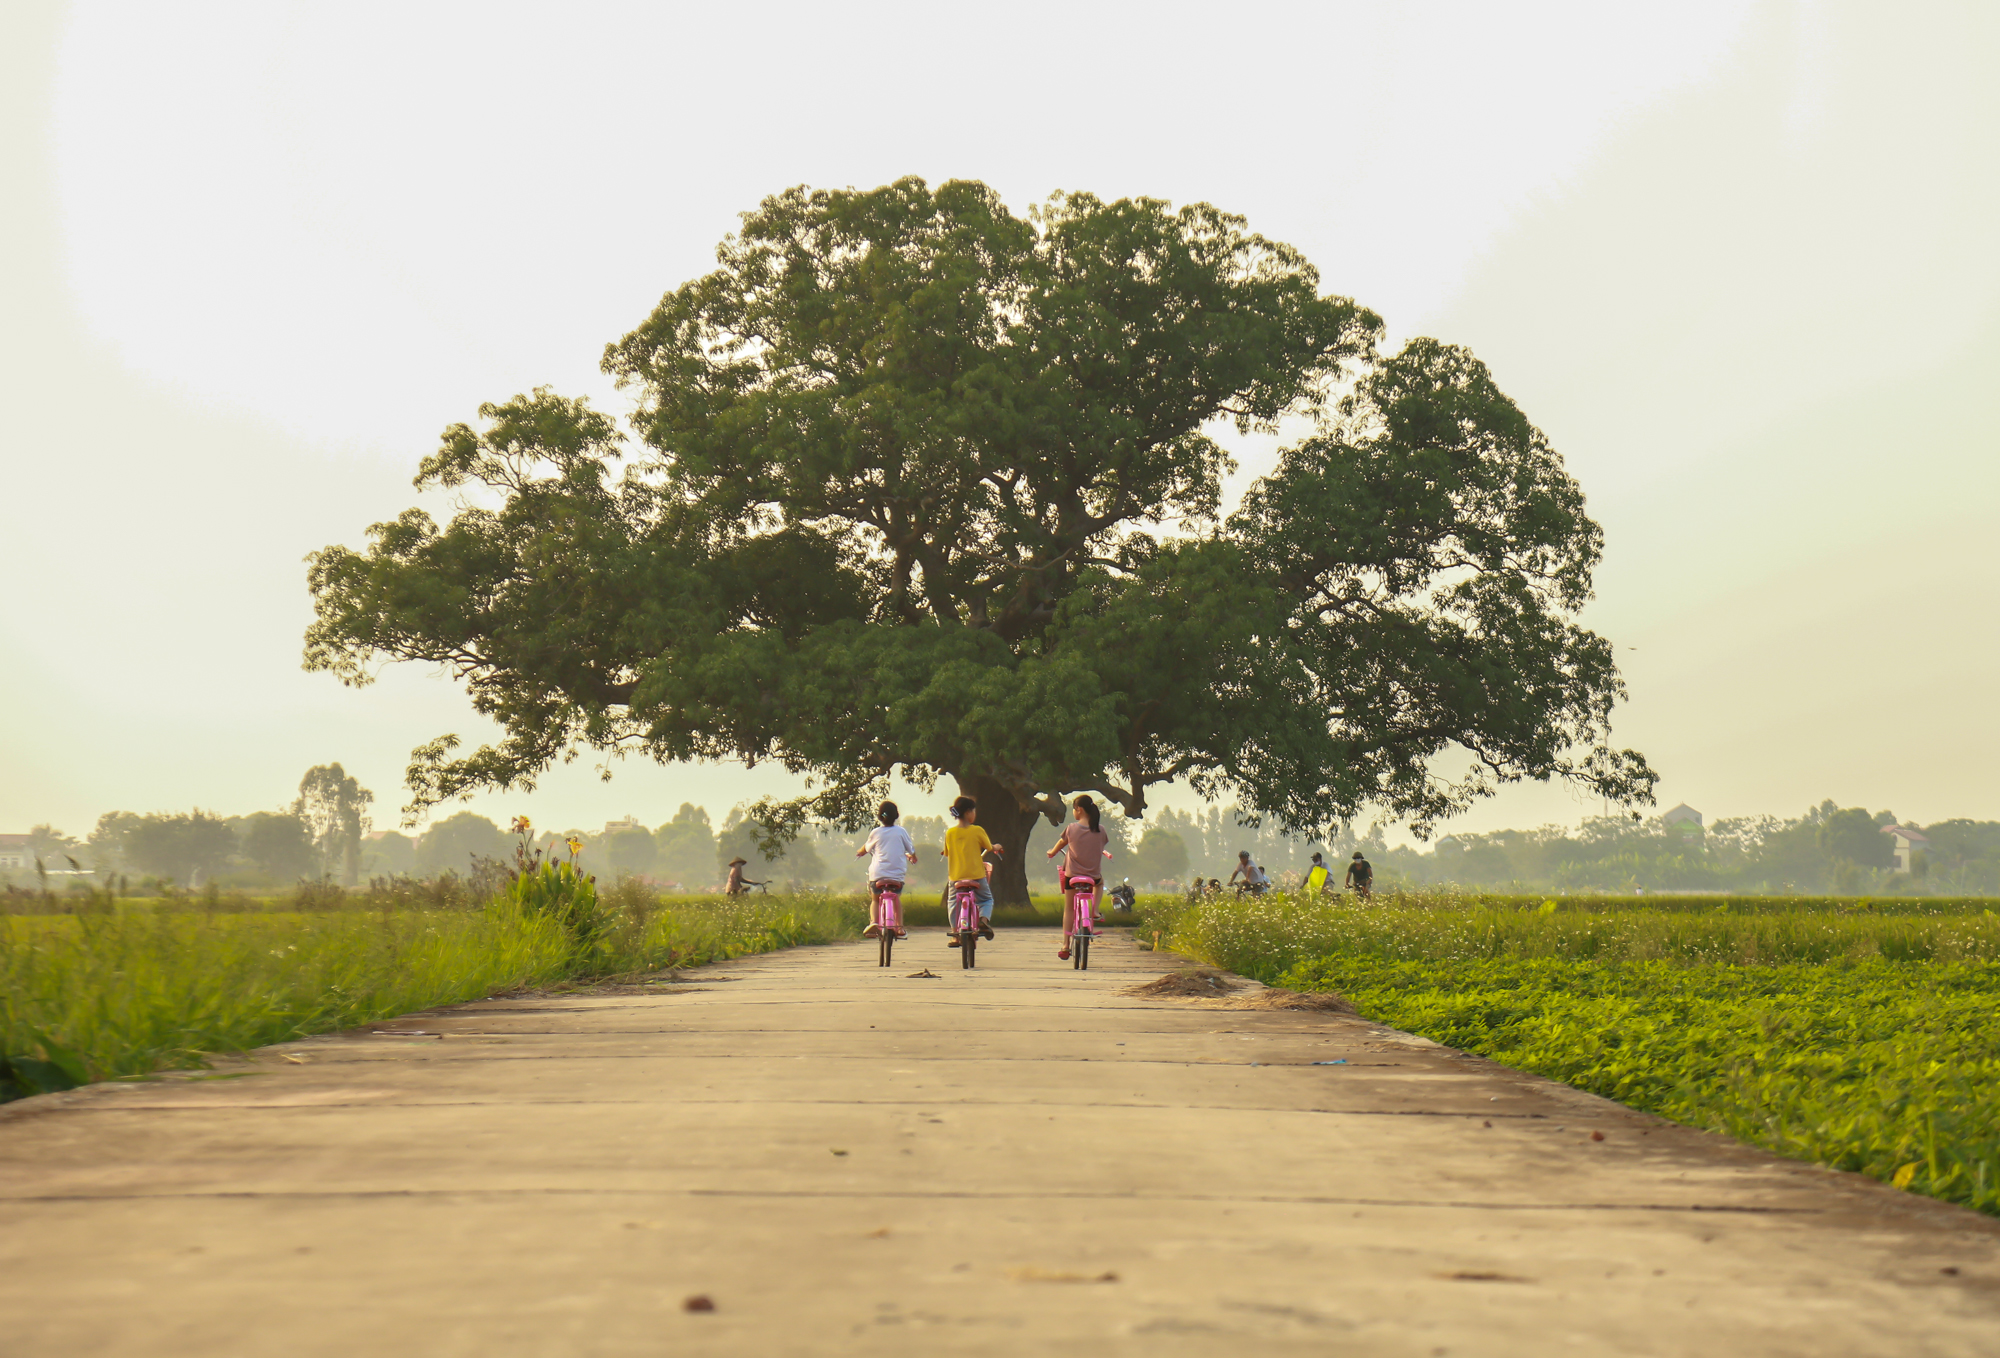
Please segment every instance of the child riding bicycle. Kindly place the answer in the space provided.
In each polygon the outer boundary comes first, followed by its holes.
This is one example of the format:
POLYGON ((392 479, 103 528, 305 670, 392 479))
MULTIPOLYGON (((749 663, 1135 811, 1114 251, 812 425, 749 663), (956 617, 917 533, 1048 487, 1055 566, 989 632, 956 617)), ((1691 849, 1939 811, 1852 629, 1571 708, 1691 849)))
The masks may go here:
POLYGON ((863 847, 856 852, 857 857, 872 855, 868 870, 871 905, 871 922, 864 931, 864 936, 878 936, 886 927, 897 939, 907 936, 901 920, 900 899, 909 866, 917 861, 911 836, 898 824, 899 810, 893 801, 884 801, 878 809, 879 826, 870 832, 863 847))
MULTIPOLYGON (((977 799, 962 795, 951 804, 951 811, 956 823, 945 832, 944 856, 947 860, 949 885, 947 893, 948 900, 962 887, 971 888, 979 913, 978 935, 989 940, 995 937, 990 922, 994 906, 985 854, 1003 852, 976 823, 977 799)), ((953 933, 948 946, 959 946, 959 938, 953 933)))
POLYGON ((1052 859, 1061 851, 1067 854, 1058 874, 1064 901, 1063 944, 1058 955, 1063 961, 1070 958, 1070 938, 1079 931, 1091 929, 1103 892, 1103 859, 1110 856, 1107 850, 1108 834, 1101 829, 1101 810, 1087 793, 1076 797, 1072 804, 1074 817, 1045 856, 1052 859), (1071 883, 1088 880, 1092 888, 1091 898, 1082 911, 1078 911, 1071 883))

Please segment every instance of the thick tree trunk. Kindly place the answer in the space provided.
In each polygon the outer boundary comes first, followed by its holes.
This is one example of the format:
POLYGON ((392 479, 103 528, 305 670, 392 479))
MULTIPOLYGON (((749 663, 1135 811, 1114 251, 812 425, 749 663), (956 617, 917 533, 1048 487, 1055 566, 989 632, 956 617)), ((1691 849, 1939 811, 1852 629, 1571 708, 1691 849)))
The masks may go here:
POLYGON ((1026 906, 1030 904, 1027 876, 1028 839, 1036 813, 1021 807, 1009 790, 996 779, 975 775, 958 775, 956 779, 961 794, 975 798, 978 803, 977 823, 985 829, 990 839, 1004 850, 992 873, 991 884, 997 906, 1026 906))

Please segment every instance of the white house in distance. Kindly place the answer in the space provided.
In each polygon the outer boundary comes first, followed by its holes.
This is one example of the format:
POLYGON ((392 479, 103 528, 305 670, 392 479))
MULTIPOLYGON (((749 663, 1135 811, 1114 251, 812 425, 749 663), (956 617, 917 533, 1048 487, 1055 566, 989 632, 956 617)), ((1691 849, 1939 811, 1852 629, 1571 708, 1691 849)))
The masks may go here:
POLYGON ((1704 833, 1702 813, 1682 803, 1662 814, 1661 821, 1666 828, 1687 838, 1698 838, 1704 833))
POLYGON ((1891 835, 1894 847, 1895 871, 1899 873, 1911 873, 1912 867, 1914 853, 1928 849, 1929 840, 1916 827, 1892 824, 1882 827, 1883 833, 1891 835))
POLYGON ((0 871, 33 868, 32 836, 25 834, 0 834, 0 871))

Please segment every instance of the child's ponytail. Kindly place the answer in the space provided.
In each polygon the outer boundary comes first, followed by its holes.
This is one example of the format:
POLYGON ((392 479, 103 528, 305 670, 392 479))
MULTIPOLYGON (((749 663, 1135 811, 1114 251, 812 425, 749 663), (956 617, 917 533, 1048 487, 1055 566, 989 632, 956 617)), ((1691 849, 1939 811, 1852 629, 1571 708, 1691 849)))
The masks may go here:
POLYGON ((899 809, 893 801, 884 801, 878 809, 878 819, 883 828, 895 825, 899 818, 899 809))
POLYGON ((1101 813, 1099 808, 1092 797, 1087 794, 1081 794, 1073 801, 1073 808, 1085 810, 1092 832, 1101 832, 1101 813))

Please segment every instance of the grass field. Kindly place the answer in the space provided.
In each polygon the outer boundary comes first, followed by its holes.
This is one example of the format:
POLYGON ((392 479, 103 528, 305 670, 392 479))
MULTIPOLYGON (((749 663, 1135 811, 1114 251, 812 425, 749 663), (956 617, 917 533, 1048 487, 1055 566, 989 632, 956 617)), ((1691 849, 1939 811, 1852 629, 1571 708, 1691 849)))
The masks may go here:
POLYGON ((378 909, 361 900, 344 909, 290 911, 265 905, 233 910, 156 908, 128 903, 74 914, 0 916, 0 1100, 106 1079, 201 1065, 206 1056, 359 1025, 411 1011, 512 989, 709 961, 854 935, 865 922, 865 904, 856 897, 665 898, 617 889, 607 893, 608 928, 584 951, 558 921, 500 904, 470 909, 378 909))
POLYGON ((2000 1214, 2000 922, 1989 901, 1868 903, 1849 901, 1648 903, 1427 896, 1363 906, 1269 898, 1188 906, 1153 898, 1140 904, 1177 951, 1277 985, 1342 992, 1370 1018, 1690 1124, 1729 1133, 1782 1154, 1863 1172, 1905 1188, 2000 1214))

